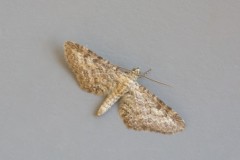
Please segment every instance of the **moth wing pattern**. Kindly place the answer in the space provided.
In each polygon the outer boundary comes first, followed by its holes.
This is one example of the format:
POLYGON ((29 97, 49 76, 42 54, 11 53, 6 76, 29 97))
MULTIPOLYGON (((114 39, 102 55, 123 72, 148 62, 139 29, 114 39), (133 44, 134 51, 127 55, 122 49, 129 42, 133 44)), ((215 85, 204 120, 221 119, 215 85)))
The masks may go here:
POLYGON ((130 128, 137 130, 146 130, 158 132, 165 134, 173 134, 175 133, 183 130, 185 126, 184 122, 180 116, 162 101, 153 94, 149 92, 146 88, 136 83, 136 86, 121 98, 120 103, 119 113, 127 127, 130 128))
POLYGON ((117 68, 119 67, 109 63, 110 62, 97 55, 94 52, 83 46, 73 42, 67 41, 64 45, 65 58, 70 68, 72 69, 81 88, 91 93, 93 93, 99 95, 105 95, 107 94, 116 86, 117 80, 120 76, 126 74, 117 68))

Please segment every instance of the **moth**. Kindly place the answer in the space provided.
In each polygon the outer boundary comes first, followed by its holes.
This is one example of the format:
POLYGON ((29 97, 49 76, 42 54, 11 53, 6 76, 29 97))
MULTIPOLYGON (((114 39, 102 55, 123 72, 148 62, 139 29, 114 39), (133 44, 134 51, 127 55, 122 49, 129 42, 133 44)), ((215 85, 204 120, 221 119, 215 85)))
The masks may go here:
POLYGON ((153 131, 165 134, 172 134, 181 131, 185 128, 185 124, 182 118, 161 100, 147 89, 136 81, 141 75, 140 68, 135 68, 129 71, 124 72, 120 67, 112 64, 84 46, 67 40, 64 45, 64 50, 65 58, 70 68, 75 75, 78 83, 83 90, 98 95, 105 96, 105 99, 97 111, 97 115, 100 116, 107 112, 115 102, 119 101, 119 113, 127 127, 136 130, 144 130, 153 131))

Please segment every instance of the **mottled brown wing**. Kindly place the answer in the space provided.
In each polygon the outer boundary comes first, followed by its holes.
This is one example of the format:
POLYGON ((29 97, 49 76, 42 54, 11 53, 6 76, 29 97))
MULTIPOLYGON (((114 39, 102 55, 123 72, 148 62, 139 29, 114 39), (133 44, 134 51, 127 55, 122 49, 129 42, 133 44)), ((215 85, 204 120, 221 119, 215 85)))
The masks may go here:
POLYGON ((148 130, 158 132, 165 134, 173 134, 175 133, 183 130, 185 126, 184 122, 180 116, 163 102, 159 99, 153 94, 149 92, 146 88, 142 86, 137 84, 133 89, 123 96, 121 100, 120 99, 120 104, 119 113, 123 119, 124 123, 126 124, 128 128, 131 128, 137 130, 148 130))
POLYGON ((75 74, 76 77, 79 84, 81 88, 91 93, 93 93, 99 95, 105 95, 107 94, 116 86, 117 80, 120 76, 124 75, 125 73, 118 69, 118 67, 114 65, 109 63, 108 61, 97 55, 93 52, 84 46, 68 41, 64 43, 65 56, 66 60, 69 66, 75 74))

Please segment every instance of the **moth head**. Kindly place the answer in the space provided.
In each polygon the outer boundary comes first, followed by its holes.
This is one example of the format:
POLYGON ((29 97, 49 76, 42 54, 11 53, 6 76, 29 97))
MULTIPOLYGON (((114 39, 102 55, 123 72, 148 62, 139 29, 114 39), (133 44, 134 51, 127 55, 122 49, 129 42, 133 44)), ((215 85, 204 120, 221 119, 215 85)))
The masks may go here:
POLYGON ((132 74, 138 77, 139 75, 140 77, 140 73, 141 73, 139 68, 133 68, 132 70, 132 74))

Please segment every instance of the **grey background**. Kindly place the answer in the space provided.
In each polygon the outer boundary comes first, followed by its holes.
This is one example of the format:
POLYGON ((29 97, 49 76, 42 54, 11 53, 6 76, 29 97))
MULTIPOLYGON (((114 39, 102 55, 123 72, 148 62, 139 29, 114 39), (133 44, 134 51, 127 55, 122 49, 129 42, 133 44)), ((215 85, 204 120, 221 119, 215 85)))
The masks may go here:
POLYGON ((43 0, 39 1, 21 0, 0 0, 0 77, 0 160, 56 160, 97 159, 101 160, 122 159, 154 160, 159 159, 193 159, 197 160, 208 159, 225 160, 235 160, 240 158, 240 86, 240 1, 232 0, 159 0, 130 0, 103 0, 43 0), (138 80, 168 104, 184 118, 187 126, 184 132, 171 136, 148 132, 137 132, 126 128, 118 114, 116 103, 109 112, 101 117, 96 117, 95 113, 103 98, 85 92, 80 89, 71 73, 67 67, 63 55, 63 43, 68 39, 85 45, 114 64, 127 68, 139 67, 144 71, 152 67, 153 71, 147 75, 156 80, 170 84, 175 87, 160 86, 146 79, 138 80))

